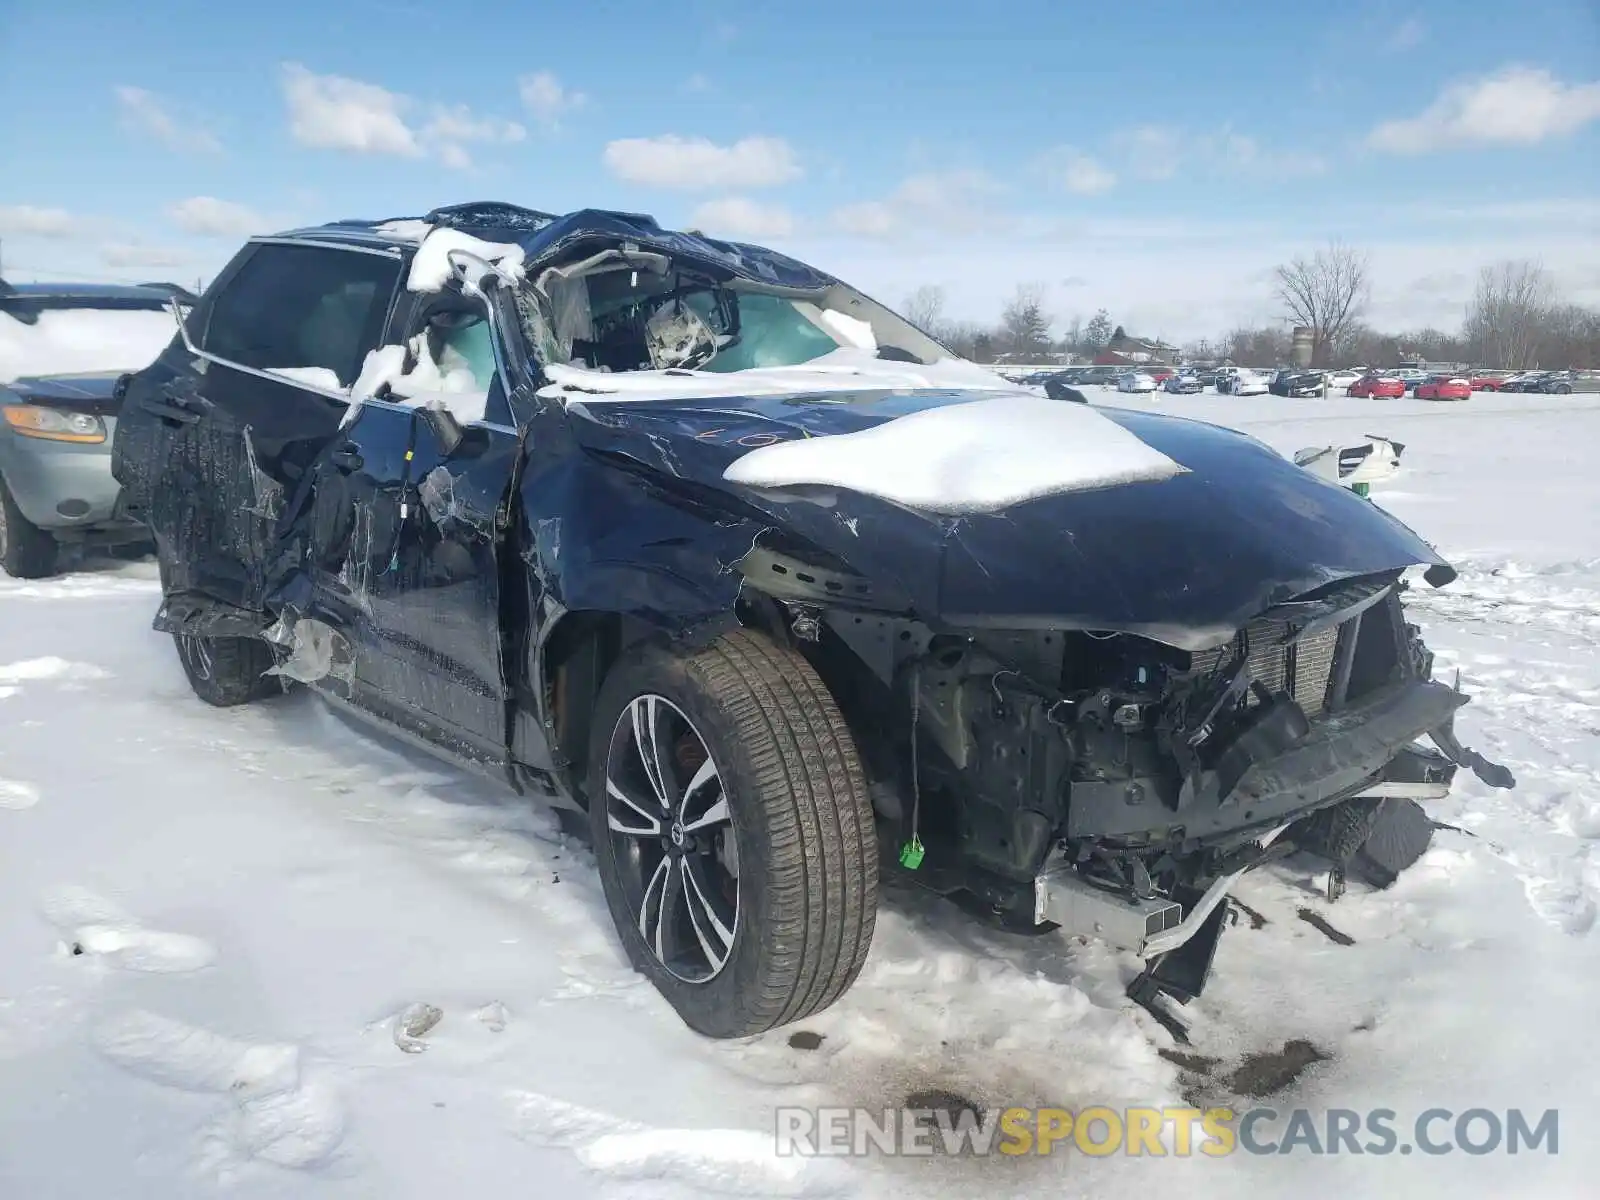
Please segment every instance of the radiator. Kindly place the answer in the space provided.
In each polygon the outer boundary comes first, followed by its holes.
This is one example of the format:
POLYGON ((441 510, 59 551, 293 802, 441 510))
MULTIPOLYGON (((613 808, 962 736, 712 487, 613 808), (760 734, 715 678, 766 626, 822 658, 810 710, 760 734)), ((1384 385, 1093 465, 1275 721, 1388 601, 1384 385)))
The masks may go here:
MULTIPOLYGON (((1272 692, 1288 691, 1309 717, 1321 713, 1325 704, 1337 648, 1339 627, 1331 627, 1303 637, 1291 647, 1282 642, 1290 628, 1285 622, 1259 620, 1250 623, 1229 645, 1193 654, 1192 669, 1204 672, 1212 671, 1244 650, 1250 678, 1272 692)), ((1245 702, 1251 706, 1258 701, 1251 695, 1245 702)))

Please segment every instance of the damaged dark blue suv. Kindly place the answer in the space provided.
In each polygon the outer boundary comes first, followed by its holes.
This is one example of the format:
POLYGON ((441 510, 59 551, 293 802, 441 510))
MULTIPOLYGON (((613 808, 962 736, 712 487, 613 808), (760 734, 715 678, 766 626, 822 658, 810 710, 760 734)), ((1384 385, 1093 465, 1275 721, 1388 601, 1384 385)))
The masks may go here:
POLYGON ((1430 678, 1431 658, 1400 606, 1408 568, 1444 585, 1455 573, 1393 517, 1236 432, 1172 417, 1057 402, 1014 388, 835 278, 762 248, 667 231, 646 216, 589 210, 558 217, 506 205, 473 203, 406 220, 338 223, 250 241, 206 292, 160 360, 129 381, 115 436, 114 473, 158 544, 165 595, 154 626, 172 635, 194 691, 214 705, 252 701, 297 682, 586 820, 611 911, 629 955, 698 1031, 743 1036, 807 1016, 838 999, 860 970, 873 934, 880 870, 894 871, 1015 927, 1096 934, 1149 960, 1135 995, 1189 997, 1205 979, 1232 880, 1289 847, 1345 859, 1388 801, 1442 796, 1458 764, 1506 785, 1504 772, 1461 747, 1450 730, 1464 695, 1430 678))

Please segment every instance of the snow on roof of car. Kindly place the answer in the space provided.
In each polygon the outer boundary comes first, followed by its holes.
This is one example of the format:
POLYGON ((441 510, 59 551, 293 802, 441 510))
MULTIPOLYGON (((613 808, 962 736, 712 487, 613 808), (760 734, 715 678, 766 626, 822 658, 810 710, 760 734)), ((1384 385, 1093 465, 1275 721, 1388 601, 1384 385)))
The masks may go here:
POLYGON ((774 489, 807 485, 844 488, 916 509, 948 514, 992 512, 1047 495, 1171 478, 1187 469, 1092 408, 1015 393, 918 411, 856 432, 781 442, 752 450, 725 469, 724 478, 755 488, 774 489))

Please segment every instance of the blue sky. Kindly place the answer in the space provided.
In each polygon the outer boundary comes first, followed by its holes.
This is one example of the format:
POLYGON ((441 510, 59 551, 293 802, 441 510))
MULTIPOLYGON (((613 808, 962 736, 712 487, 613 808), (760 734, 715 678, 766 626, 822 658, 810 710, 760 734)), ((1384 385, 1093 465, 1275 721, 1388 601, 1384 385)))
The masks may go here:
POLYGON ((339 217, 404 215, 468 198, 501 198, 559 211, 589 205, 651 212, 664 222, 774 244, 854 281, 893 304, 921 282, 942 285, 951 315, 987 320, 1019 282, 1043 286, 1059 325, 1100 308, 1152 335, 1189 337, 1275 316, 1268 276, 1273 263, 1338 236, 1372 255, 1374 321, 1392 325, 1455 324, 1478 266, 1505 255, 1541 258, 1574 298, 1600 303, 1600 6, 1592 0, 1338 4, 1021 1, 1005 4, 615 0, 554 4, 278 0, 275 4, 0 0, 0 250, 9 276, 196 277, 215 271, 246 233, 339 217))

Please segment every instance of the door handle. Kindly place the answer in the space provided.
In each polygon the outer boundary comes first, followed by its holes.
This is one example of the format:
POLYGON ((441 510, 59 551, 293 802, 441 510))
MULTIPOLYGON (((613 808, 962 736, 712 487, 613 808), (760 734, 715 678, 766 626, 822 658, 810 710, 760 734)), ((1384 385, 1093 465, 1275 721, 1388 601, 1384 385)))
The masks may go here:
POLYGON ((346 441, 330 455, 330 462, 338 469, 346 473, 360 471, 364 465, 364 460, 359 451, 359 446, 352 442, 346 441))
POLYGON ((194 424, 214 407, 210 401, 192 390, 192 385, 181 390, 170 385, 163 388, 154 396, 143 397, 139 406, 167 423, 194 424))

